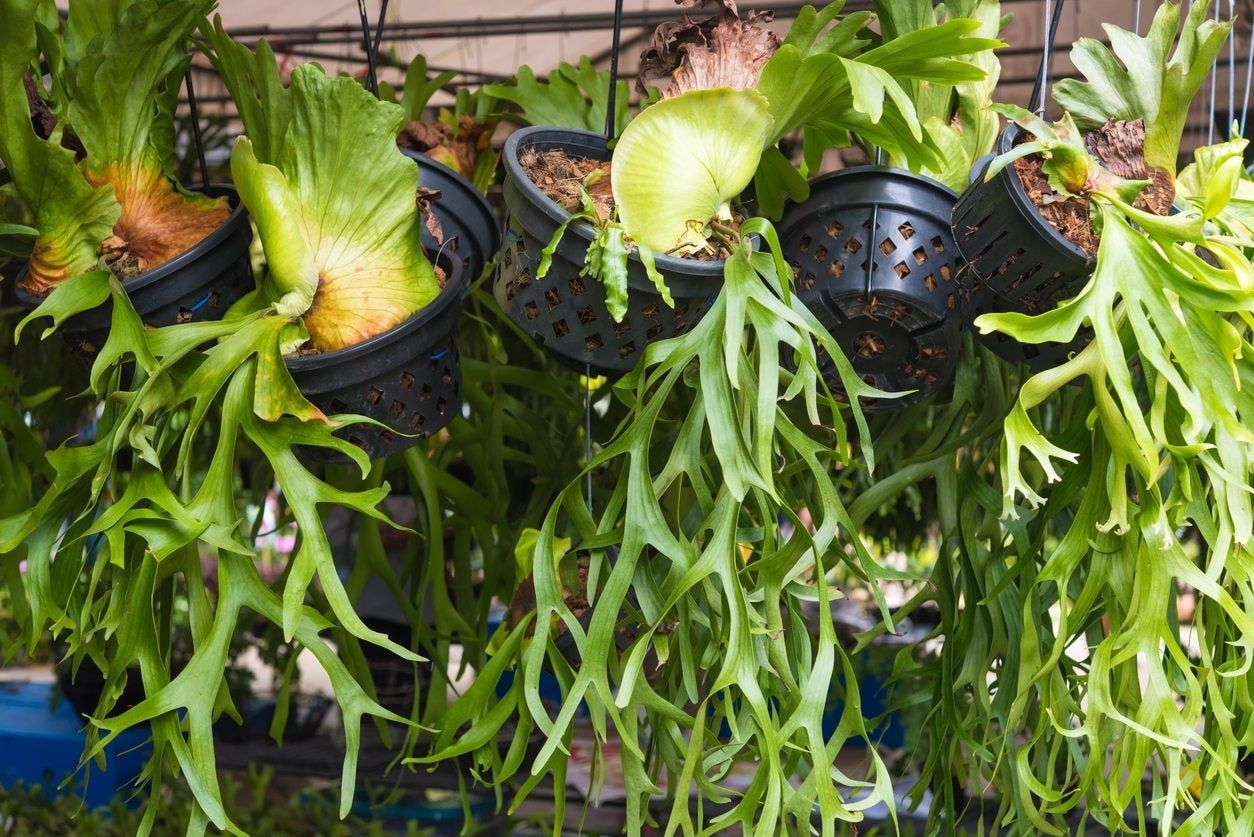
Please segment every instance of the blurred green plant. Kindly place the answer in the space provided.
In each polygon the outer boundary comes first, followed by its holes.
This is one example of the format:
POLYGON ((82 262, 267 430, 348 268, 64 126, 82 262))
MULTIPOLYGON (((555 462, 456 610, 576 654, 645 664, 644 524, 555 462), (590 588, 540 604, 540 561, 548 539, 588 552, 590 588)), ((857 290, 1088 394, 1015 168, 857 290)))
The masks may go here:
MULTIPOLYGON (((161 786, 158 804, 151 804, 145 795, 120 794, 107 807, 95 810, 84 809, 81 799, 72 793, 58 792, 50 794, 38 786, 28 787, 18 784, 0 791, 0 832, 9 837, 131 837, 149 827, 156 836, 183 833, 194 807, 194 797, 184 781, 171 781, 161 786), (158 811, 154 820, 145 825, 141 812, 149 808, 158 811)), ((220 778, 225 808, 241 833, 277 837, 382 837, 398 833, 379 820, 351 814, 341 820, 334 805, 309 805, 297 794, 276 785, 273 768, 251 766, 241 774, 221 773, 220 778)), ((423 837, 427 834, 411 822, 404 833, 408 837, 423 837)))

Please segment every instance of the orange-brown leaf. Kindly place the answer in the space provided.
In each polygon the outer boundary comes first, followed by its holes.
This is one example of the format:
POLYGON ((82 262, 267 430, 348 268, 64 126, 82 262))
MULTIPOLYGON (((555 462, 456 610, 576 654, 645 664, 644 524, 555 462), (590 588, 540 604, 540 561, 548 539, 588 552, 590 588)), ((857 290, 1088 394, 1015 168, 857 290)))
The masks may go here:
POLYGON ((225 198, 190 197, 179 192, 170 181, 159 172, 137 168, 124 169, 111 163, 99 172, 88 169, 85 173, 92 186, 108 182, 112 187, 123 212, 114 227, 113 250, 124 250, 133 259, 140 270, 149 270, 164 264, 197 244, 226 222, 232 210, 225 198))

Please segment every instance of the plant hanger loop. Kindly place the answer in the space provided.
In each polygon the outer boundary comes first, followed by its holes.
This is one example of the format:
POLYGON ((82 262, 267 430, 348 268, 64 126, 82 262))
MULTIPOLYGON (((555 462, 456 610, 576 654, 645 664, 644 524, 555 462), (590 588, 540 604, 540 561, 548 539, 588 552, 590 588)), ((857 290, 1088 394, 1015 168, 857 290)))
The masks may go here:
MULTIPOLYGON (((876 265, 875 248, 876 233, 879 226, 879 204, 875 203, 872 208, 872 213, 867 234, 867 266, 864 279, 864 294, 869 298, 873 292, 873 279, 876 265)), ((883 164, 883 148, 877 146, 874 155, 875 166, 880 168, 883 164)))
MULTIPOLYGON (((872 205, 872 212, 868 229, 866 246, 867 250, 867 260, 864 278, 864 295, 870 299, 874 292, 874 281, 876 265, 875 246, 875 241, 879 224, 879 214, 880 206, 878 202, 872 205)), ((883 147, 876 147, 875 154, 875 166, 880 168, 883 164, 883 147)))
POLYGON ((1043 116, 1045 111, 1048 92, 1050 63, 1054 52, 1056 37, 1065 0, 1059 0, 1053 5, 1051 14, 1051 0, 1044 0, 1044 18, 1046 25, 1046 31, 1042 57, 1037 77, 1029 102, 1029 109, 1043 116))
POLYGON ((206 155, 202 137, 199 116, 198 105, 194 89, 193 76, 193 67, 190 63, 185 74, 185 85, 187 90, 192 137, 197 157, 202 186, 206 189, 210 186, 206 155))

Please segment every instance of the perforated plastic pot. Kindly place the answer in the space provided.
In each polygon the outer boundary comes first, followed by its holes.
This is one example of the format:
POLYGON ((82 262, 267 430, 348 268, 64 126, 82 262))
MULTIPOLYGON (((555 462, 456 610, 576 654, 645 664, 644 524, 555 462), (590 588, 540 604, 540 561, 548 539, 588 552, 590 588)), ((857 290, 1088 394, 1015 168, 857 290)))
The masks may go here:
MULTIPOLYGON (((149 327, 162 327, 192 321, 213 321, 221 318, 229 307, 254 288, 249 249, 252 239, 252 231, 247 212, 234 189, 228 186, 212 186, 202 191, 213 197, 226 196, 234 209, 227 221, 199 243, 163 265, 125 280, 123 286, 140 319, 149 327)), ((107 339, 112 319, 112 299, 100 306, 67 319, 57 331, 77 349, 89 357, 95 355, 107 339)), ((33 311, 44 299, 27 293, 19 287, 15 291, 22 304, 33 311)))
MULTIPOLYGON (((443 244, 451 248, 461 261, 468 281, 472 281, 480 276, 500 248, 500 230, 491 206, 484 195, 477 190, 471 182, 452 169, 418 152, 402 149, 402 153, 414 160, 419 165, 419 185, 424 188, 437 190, 441 196, 433 204, 433 211, 440 222, 444 236, 443 244)), ((433 253, 441 247, 424 227, 423 234, 424 242, 433 253)))
MULTIPOLYGON (((1041 215, 1027 193, 1013 166, 1006 166, 988 182, 983 178, 991 157, 974 171, 972 181, 953 209, 953 235, 965 257, 975 300, 976 313, 996 312, 1045 313, 1080 291, 1093 271, 1096 259, 1065 237, 1041 215)), ((1027 364, 1033 368, 1048 368, 1084 346, 1089 338, 1083 335, 1071 344, 1024 346, 1004 334, 977 334, 979 341, 1010 362, 1027 364)), ((1020 141, 1025 131, 1013 123, 1000 135, 997 150, 998 155, 1011 151, 1020 141)))
POLYGON ((605 289, 597 279, 579 276, 595 230, 582 221, 567 228, 553 258, 551 269, 542 280, 534 279, 540 255, 569 214, 535 185, 518 162, 521 154, 530 147, 542 151, 559 148, 572 156, 603 160, 611 158, 603 135, 559 128, 535 127, 517 131, 507 140, 503 156, 506 171, 504 194, 513 243, 506 247, 494 288, 496 297, 512 320, 565 364, 582 372, 587 364, 595 374, 618 376, 632 369, 648 343, 684 334, 704 315, 723 283, 723 261, 701 261, 656 255, 656 265, 670 288, 675 304, 673 309, 667 306, 650 281, 637 255, 633 253, 628 266, 628 310, 622 322, 615 322, 607 310, 605 289))
MULTIPOLYGON (((863 405, 869 408, 899 408, 927 396, 946 384, 953 376, 970 292, 963 282, 962 259, 951 233, 950 217, 956 194, 935 181, 901 170, 869 166, 846 169, 814 179, 808 201, 788 206, 779 227, 783 252, 796 271, 796 293, 831 333, 862 379, 886 391, 916 391, 911 396, 863 405)), ((831 358, 824 355, 820 368, 834 392, 842 388, 831 358)))
MULTIPOLYGON (((1067 344, 1057 343, 1024 344, 1004 333, 995 331, 985 334, 976 331, 977 340, 1007 362, 1026 365, 1031 372, 1037 372, 1056 367, 1084 348, 1094 336, 1091 328, 1085 326, 1080 329, 1075 340, 1067 344)), ((985 313, 997 313, 1014 312, 1035 314, 1043 312, 1039 310, 1025 311, 1022 305, 1003 300, 989 290, 979 297, 973 313, 973 319, 985 313)))
POLYGON ((432 434, 447 425, 462 409, 460 356, 455 336, 468 282, 459 258, 445 250, 437 259, 447 278, 445 286, 436 299, 401 324, 373 338, 336 351, 287 359, 287 367, 300 390, 309 401, 329 415, 351 413, 381 421, 384 427, 365 424, 352 425, 339 432, 341 436, 366 451, 373 458, 396 454, 418 443, 418 436, 432 434))

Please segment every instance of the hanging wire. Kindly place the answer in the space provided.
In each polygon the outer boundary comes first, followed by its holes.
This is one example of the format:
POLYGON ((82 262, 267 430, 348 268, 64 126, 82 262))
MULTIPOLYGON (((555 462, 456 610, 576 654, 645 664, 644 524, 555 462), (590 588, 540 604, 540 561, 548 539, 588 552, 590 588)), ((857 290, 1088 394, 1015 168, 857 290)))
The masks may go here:
MULTIPOLYGON (((389 0, 382 0, 379 17, 375 32, 375 35, 372 43, 368 42, 368 48, 371 52, 368 56, 368 63, 372 68, 377 67, 378 58, 384 33, 385 25, 389 2, 389 0)), ((376 95, 378 95, 377 82, 376 76, 376 95)))
MULTIPOLYGON (((1217 104, 1218 70, 1218 54, 1212 66, 1210 80, 1209 103, 1209 117, 1207 127, 1207 145, 1213 145, 1215 140, 1215 123, 1217 104)), ((1216 3, 1214 15, 1215 22, 1220 20, 1220 4, 1216 3)))
MULTIPOLYGON (((1236 103, 1235 99, 1236 91, 1236 39, 1233 35, 1228 40, 1228 62, 1227 66, 1228 80, 1228 106, 1225 131, 1231 131, 1236 114, 1236 103)), ((1236 16, 1235 0, 1228 0, 1229 20, 1235 20, 1236 16)))
POLYGON ((1254 78, 1254 26, 1247 38, 1247 57, 1245 82, 1240 121, 1240 131, 1242 137, 1246 136, 1246 128, 1251 90, 1251 83, 1254 78))
POLYGON ((193 80, 193 67, 189 64, 185 74, 185 84, 188 96, 190 121, 193 141, 197 156, 202 185, 206 191, 209 187, 209 177, 205 150, 201 133, 197 99, 195 94, 193 80))
POLYGON ((458 66, 464 67, 469 66, 469 57, 467 51, 467 46, 468 40, 465 38, 459 38, 456 40, 457 48, 458 66))
POLYGON ((1065 0, 1057 0, 1051 11, 1051 0, 1044 0, 1044 18, 1046 25, 1045 38, 1039 72, 1029 102, 1029 110, 1036 111, 1039 115, 1044 116, 1048 93, 1050 64, 1053 55, 1056 37, 1065 0))
POLYGON ((362 33, 365 42, 367 63, 368 67, 367 84, 368 89, 377 97, 379 93, 378 81, 377 77, 374 52, 372 48, 371 30, 368 15, 365 4, 365 0, 357 0, 359 14, 362 33))
MULTIPOLYGON (((875 254, 880 248, 876 246, 876 241, 879 224, 878 219, 881 202, 877 201, 872 204, 872 212, 867 231, 867 240, 866 244, 867 258, 865 265, 864 282, 864 297, 869 300, 875 300, 873 285, 876 277, 876 264, 877 260, 875 254)), ((882 157, 882 149, 876 148, 876 166, 881 165, 882 157)))
MULTIPOLYGON (((616 125, 617 90, 621 44, 623 0, 615 0, 608 96, 605 129, 607 143, 614 138, 616 125)), ((593 454, 591 433, 592 415, 592 371, 590 363, 585 363, 585 405, 584 444, 585 468, 591 463, 593 454)), ((593 492, 592 473, 589 468, 585 474, 585 497, 589 513, 592 514, 592 496, 593 492)))
POLYGON ((590 467, 593 455, 591 433, 592 411, 592 371, 590 363, 585 363, 585 383, 584 404, 585 408, 584 435, 584 458, 586 471, 585 476, 585 499, 589 514, 592 515, 592 494, 593 490, 592 473, 590 467))
MULTIPOLYGON (((872 213, 867 233, 867 240, 866 244, 867 256, 864 284, 864 295, 869 299, 873 297, 873 284, 875 277, 876 259, 875 255, 877 232, 879 227, 878 218, 880 206, 878 201, 872 204, 872 213)), ((877 168, 883 165, 883 148, 876 146, 874 156, 874 164, 877 168)))
POLYGON ((608 141, 614 138, 616 125, 616 103, 619 66, 619 56, 621 45, 622 19, 623 13, 623 0, 615 0, 615 4, 610 71, 610 84, 608 94, 605 134, 608 141))
POLYGON ((475 70, 481 74, 484 72, 484 63, 483 59, 484 39, 482 38, 475 39, 475 70))
POLYGON ((1053 39, 1050 0, 1043 0, 1043 17, 1045 25, 1045 44, 1039 69, 1038 86, 1039 94, 1034 95, 1036 107, 1040 108, 1040 114, 1042 118, 1047 108, 1047 101, 1049 76, 1053 54, 1053 39))
POLYGON ((559 58, 560 62, 566 62, 567 58, 567 37, 569 33, 569 27, 566 22, 566 10, 562 9, 560 16, 558 35, 559 51, 559 58))
POLYGON ((1138 35, 1140 34, 1142 7, 1142 0, 1136 0, 1135 5, 1133 27, 1133 32, 1138 35))

